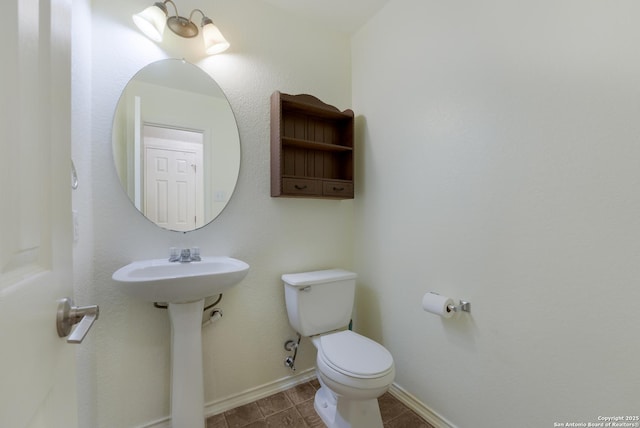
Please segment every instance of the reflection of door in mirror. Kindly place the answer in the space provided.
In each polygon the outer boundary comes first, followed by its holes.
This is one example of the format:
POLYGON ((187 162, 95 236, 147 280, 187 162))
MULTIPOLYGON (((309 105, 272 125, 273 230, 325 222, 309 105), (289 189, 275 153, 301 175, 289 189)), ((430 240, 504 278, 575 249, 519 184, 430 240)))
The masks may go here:
POLYGON ((203 134, 200 132, 145 125, 143 129, 143 180, 142 191, 144 204, 142 209, 145 216, 160 226, 171 230, 186 231, 201 227, 204 223, 203 164, 203 134))

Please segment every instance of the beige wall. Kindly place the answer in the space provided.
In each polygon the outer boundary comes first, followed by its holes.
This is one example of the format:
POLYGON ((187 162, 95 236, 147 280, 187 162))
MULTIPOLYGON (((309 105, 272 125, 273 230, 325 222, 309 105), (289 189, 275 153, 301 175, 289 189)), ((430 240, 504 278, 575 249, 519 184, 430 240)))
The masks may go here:
MULTIPOLYGON (((286 355, 283 342, 294 337, 287 320, 280 277, 284 273, 327 267, 352 268, 353 240, 352 229, 353 201, 272 199, 270 195, 269 130, 269 97, 275 89, 288 93, 310 93, 342 109, 351 107, 350 46, 348 35, 328 32, 314 24, 285 14, 256 0, 224 0, 209 4, 194 0, 177 1, 181 14, 197 7, 210 14, 232 45, 226 54, 201 59, 199 45, 174 38, 159 47, 135 30, 130 16, 150 4, 144 0, 92 0, 90 9, 85 2, 75 2, 76 34, 74 38, 74 155, 81 179, 80 188, 74 195, 74 206, 80 217, 80 238, 75 251, 77 302, 100 304, 101 315, 89 339, 78 349, 79 363, 80 426, 96 428, 134 427, 169 415, 169 369, 170 329, 167 312, 128 298, 117 289, 110 275, 120 267, 136 259, 166 257, 170 246, 199 246, 203 255, 228 255, 247 261, 252 267, 246 279, 223 297, 224 319, 203 331, 205 372, 205 401, 210 403, 290 375, 282 363, 286 355), (242 150, 241 170, 236 192, 222 215, 206 228, 185 235, 159 229, 137 213, 120 187, 112 161, 111 142, 112 117, 121 92, 131 77, 146 64, 167 57, 183 57, 207 70, 228 96, 239 126, 242 150)), ((298 362, 299 371, 313 366, 315 351, 310 342, 304 342, 298 362)))
POLYGON ((638 342, 640 279, 640 56, 638 52, 640 4, 632 1, 490 1, 478 2, 393 0, 353 38, 353 107, 359 116, 359 149, 356 209, 356 269, 360 274, 357 326, 389 347, 397 362, 397 383, 457 427, 551 427, 556 422, 598 422, 598 416, 637 415, 639 395, 638 342), (445 321, 420 309, 421 296, 430 290, 472 302, 472 315, 445 321))

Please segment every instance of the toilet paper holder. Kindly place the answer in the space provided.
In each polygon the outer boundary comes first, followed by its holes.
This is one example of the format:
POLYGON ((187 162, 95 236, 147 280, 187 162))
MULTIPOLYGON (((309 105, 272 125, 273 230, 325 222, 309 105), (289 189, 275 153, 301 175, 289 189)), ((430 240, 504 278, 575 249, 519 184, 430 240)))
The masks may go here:
POLYGON ((450 312, 471 312, 471 303, 467 301, 460 300, 459 305, 452 305, 454 304, 447 305, 447 311, 450 312))

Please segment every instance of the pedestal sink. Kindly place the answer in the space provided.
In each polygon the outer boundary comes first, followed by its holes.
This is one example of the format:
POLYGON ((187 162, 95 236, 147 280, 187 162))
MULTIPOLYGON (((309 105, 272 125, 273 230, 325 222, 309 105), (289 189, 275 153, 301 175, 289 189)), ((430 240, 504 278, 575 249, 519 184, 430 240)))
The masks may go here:
POLYGON ((201 324, 205 298, 220 294, 239 282, 246 276, 250 265, 242 261, 227 257, 203 257, 201 261, 194 261, 187 263, 173 262, 163 259, 137 261, 123 267, 115 272, 112 278, 121 285, 123 292, 131 297, 151 302, 167 302, 171 325, 171 363, 172 367, 171 392, 171 409, 172 427, 177 428, 204 428, 204 395, 201 324))

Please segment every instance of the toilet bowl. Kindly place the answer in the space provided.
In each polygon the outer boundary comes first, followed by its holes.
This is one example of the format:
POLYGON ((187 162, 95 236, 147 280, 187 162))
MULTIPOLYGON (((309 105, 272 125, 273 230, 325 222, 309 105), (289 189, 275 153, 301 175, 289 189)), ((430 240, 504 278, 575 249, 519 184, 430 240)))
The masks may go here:
POLYGON ((314 408, 328 428, 382 428, 383 426, 377 399, 388 390, 394 379, 395 369, 393 358, 386 348, 374 341, 350 330, 345 329, 350 320, 355 293, 355 273, 337 269, 283 275, 287 311, 291 325, 302 335, 309 337, 317 349, 316 372, 321 388, 315 393, 314 408))
POLYGON ((316 362, 317 368, 324 381, 337 395, 346 396, 356 399, 366 399, 377 398, 385 392, 393 381, 395 373, 392 355, 383 346, 374 341, 349 330, 345 330, 311 339, 318 350, 316 362))
POLYGON ((394 379, 395 369, 392 356, 383 346, 372 340, 351 331, 347 330, 311 338, 317 349, 316 371, 321 387, 314 400, 314 408, 329 428, 382 428, 382 423, 377 398, 387 391, 394 379))

